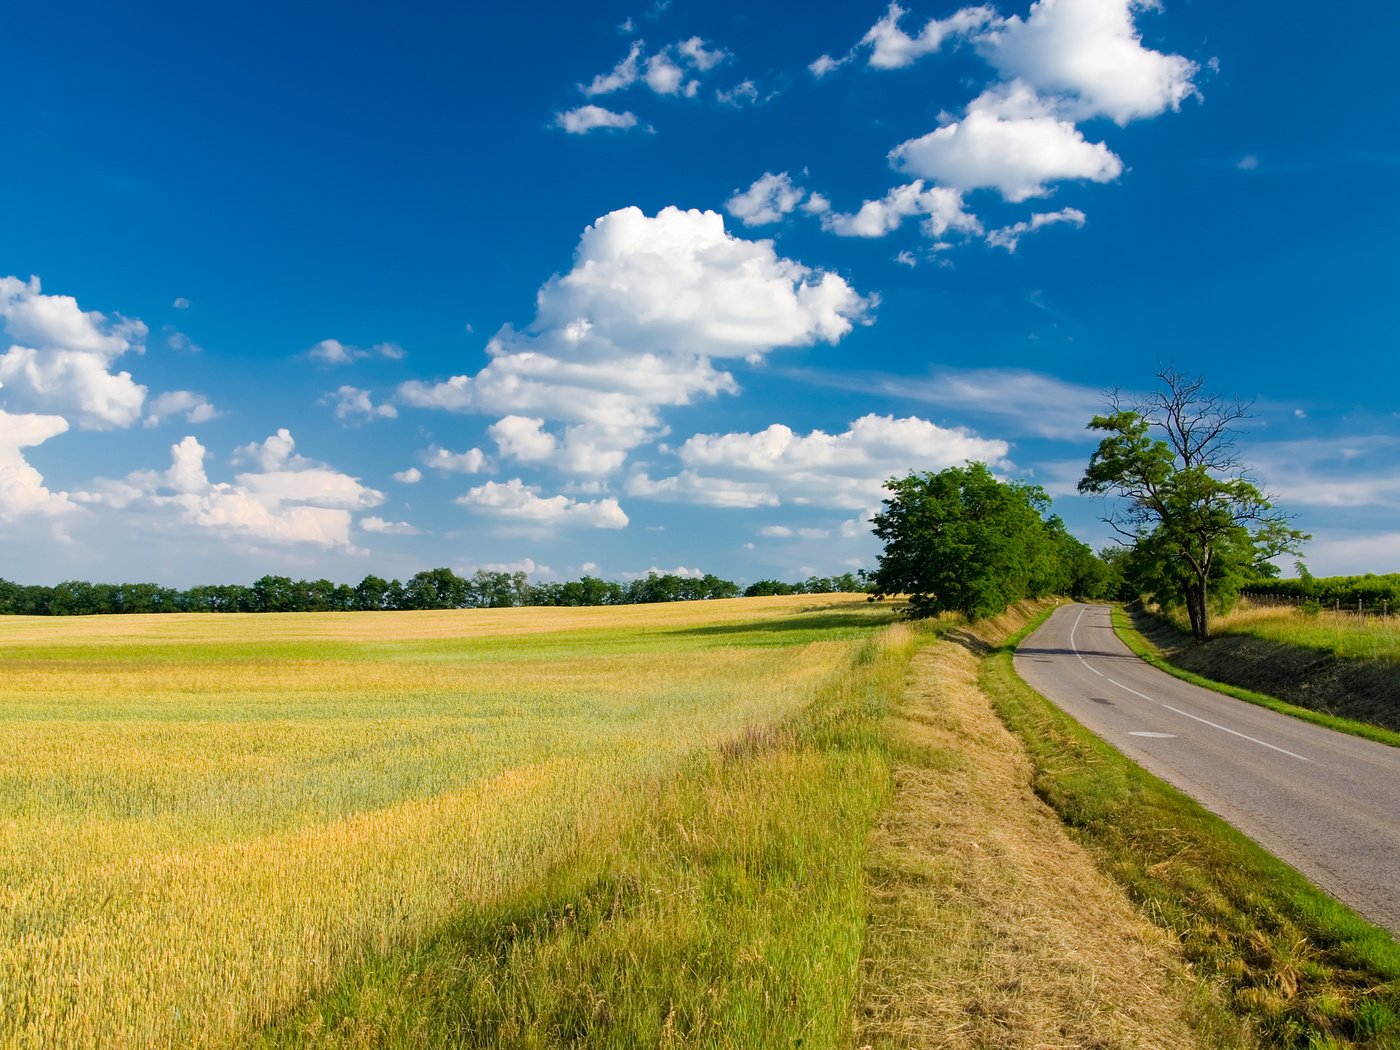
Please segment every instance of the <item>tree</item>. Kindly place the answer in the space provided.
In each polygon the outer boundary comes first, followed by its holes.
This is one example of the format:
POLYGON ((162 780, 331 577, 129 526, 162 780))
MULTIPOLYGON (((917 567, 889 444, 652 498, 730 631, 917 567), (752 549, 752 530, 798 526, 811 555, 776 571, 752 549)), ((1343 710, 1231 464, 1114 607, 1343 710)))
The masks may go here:
POLYGON ((1014 601, 1051 592, 1063 575, 1056 538, 1042 515, 1050 500, 1038 486, 998 481, 983 463, 974 463, 933 473, 915 473, 885 483, 891 494, 873 520, 874 533, 886 543, 871 581, 873 597, 908 593, 911 616, 926 616, 954 610, 974 619, 998 614, 1014 601))
POLYGON ((1169 368, 1156 373, 1163 387, 1131 405, 1115 392, 1109 396, 1109 412, 1093 417, 1088 428, 1105 433, 1078 486, 1080 492, 1120 497, 1122 502, 1105 520, 1133 549, 1125 575, 1166 607, 1185 605, 1194 638, 1208 640, 1210 608, 1228 606, 1244 580, 1260 575, 1272 575, 1271 559, 1297 550, 1308 535, 1289 528, 1287 520, 1247 476, 1236 448, 1236 424, 1248 416, 1248 405, 1205 392, 1203 378, 1189 377, 1169 368))

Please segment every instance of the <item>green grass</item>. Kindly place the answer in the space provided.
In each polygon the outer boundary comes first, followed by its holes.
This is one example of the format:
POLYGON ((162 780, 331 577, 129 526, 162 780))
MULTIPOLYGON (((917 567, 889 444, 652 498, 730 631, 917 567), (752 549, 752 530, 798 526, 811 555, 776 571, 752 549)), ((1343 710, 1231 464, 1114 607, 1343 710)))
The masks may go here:
POLYGON ((1228 614, 1217 618, 1212 627, 1216 633, 1247 635, 1287 645, 1329 653, 1346 660, 1376 660, 1400 664, 1400 615, 1387 617, 1361 616, 1343 610, 1339 613, 1326 609, 1309 613, 1297 608, 1285 607, 1250 606, 1246 601, 1228 614))
POLYGON ((350 1045, 636 1043, 714 1044, 841 1046, 859 956, 863 838, 889 782, 879 725, 886 696, 903 682, 908 632, 859 598, 690 603, 692 608, 499 611, 348 616, 5 618, 0 631, 0 1047, 246 1044, 350 1045))
POLYGON ((652 783, 654 795, 634 829, 605 852, 572 858, 525 891, 493 906, 466 912, 417 949, 373 957, 250 1041, 260 1046, 591 1046, 841 1047, 846 1043, 865 920, 862 875, 866 836, 888 791, 889 765, 881 722, 888 704, 901 687, 913 643, 910 633, 896 628, 865 646, 847 678, 826 690, 810 708, 784 725, 746 733, 689 760, 679 775, 652 783))
POLYGON ((1284 714, 1334 730, 1400 748, 1400 732, 1292 704, 1265 694, 1210 679, 1179 667, 1162 657, 1158 649, 1140 633, 1120 606, 1112 609, 1112 625, 1120 639, 1138 656, 1153 666, 1184 681, 1284 714))
POLYGON ((1035 766, 1034 788, 1152 921, 1174 934, 1203 977, 1221 988, 1230 1006, 1250 1020, 1261 1046, 1274 1047, 1400 1047, 1400 946, 1388 933, 1372 926, 1212 814, 1119 754, 1032 690, 1015 675, 1011 658, 1018 637, 987 657, 981 680, 1006 723, 1024 739, 1035 766))

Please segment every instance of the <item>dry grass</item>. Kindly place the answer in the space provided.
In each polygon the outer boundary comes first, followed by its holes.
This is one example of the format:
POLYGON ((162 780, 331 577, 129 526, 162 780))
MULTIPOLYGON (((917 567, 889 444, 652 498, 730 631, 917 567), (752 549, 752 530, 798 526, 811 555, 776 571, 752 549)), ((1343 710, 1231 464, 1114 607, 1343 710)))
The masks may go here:
MULTIPOLYGON (((915 658, 910 685, 891 719, 896 780, 893 800, 873 840, 870 873, 872 900, 857 1043, 877 1047, 1187 1047, 1199 1045, 1189 1013, 1191 982, 1173 945, 1137 913, 1031 790, 1031 762, 977 686, 979 658, 968 646, 939 640, 915 658)), ((984 643, 1001 639, 1014 616, 978 629, 984 643)))
POLYGON ((610 610, 517 610, 406 614, 6 618, 0 628, 0 945, 0 1047, 219 1045, 284 1015, 306 996, 366 958, 409 949, 465 910, 492 908, 553 870, 609 849, 632 828, 651 790, 691 755, 791 718, 848 669, 855 649, 885 614, 861 601, 791 599, 610 610))

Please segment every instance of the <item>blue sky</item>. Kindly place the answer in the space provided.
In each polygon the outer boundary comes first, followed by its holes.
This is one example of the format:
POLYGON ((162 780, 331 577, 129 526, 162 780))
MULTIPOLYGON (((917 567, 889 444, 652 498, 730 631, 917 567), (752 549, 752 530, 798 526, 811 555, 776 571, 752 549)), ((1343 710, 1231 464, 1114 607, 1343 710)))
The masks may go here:
POLYGON ((1389 55, 1400 13, 1387 3, 1343 19, 1290 4, 1063 0, 987 5, 763 4, 537 5, 526 14, 478 5, 39 5, 9 27, 6 162, 0 165, 0 576, 32 583, 67 579, 244 582, 268 572, 349 581, 434 567, 526 569, 537 579, 699 570, 741 581, 872 567, 878 548, 866 524, 886 476, 978 459, 1046 487, 1074 532, 1097 547, 1108 540, 1101 504, 1072 491, 1094 443, 1084 426, 1109 388, 1142 391, 1167 364, 1255 404, 1240 446, 1256 477, 1314 538, 1304 556, 1316 574, 1400 571, 1400 321, 1396 291, 1400 169, 1389 55))

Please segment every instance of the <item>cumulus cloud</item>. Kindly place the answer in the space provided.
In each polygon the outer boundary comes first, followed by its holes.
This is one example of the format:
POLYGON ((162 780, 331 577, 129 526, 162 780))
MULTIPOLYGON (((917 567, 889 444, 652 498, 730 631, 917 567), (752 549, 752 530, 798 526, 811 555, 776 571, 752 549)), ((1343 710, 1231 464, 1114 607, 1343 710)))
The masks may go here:
POLYGON ((171 447, 171 467, 164 471, 138 471, 117 482, 99 482, 93 491, 74 495, 75 499, 117 507, 134 507, 171 515, 170 527, 188 527, 233 539, 280 544, 308 544, 325 548, 355 549, 350 537, 353 512, 376 507, 384 501, 384 495, 363 485, 357 479, 295 453, 295 441, 285 427, 262 442, 241 447, 235 460, 259 468, 238 473, 232 482, 211 482, 205 466, 207 450, 191 435, 171 447))
POLYGON ((951 229, 970 234, 981 233, 980 220, 964 210, 961 191, 940 186, 925 188, 922 179, 911 183, 892 189, 882 200, 868 200, 854 214, 828 213, 822 217, 822 227, 840 236, 875 238, 883 236, 898 228, 906 217, 925 215, 922 228, 929 237, 940 237, 951 229))
POLYGON ((154 427, 172 416, 183 415, 185 422, 192 424, 202 423, 217 417, 219 413, 205 395, 185 390, 178 390, 164 393, 152 399, 147 409, 148 413, 143 426, 154 427))
POLYGON ((420 453, 421 459, 426 466, 444 473, 479 473, 488 468, 489 464, 486 455, 478 448, 473 448, 463 452, 453 452, 434 444, 420 453))
POLYGON ((0 379, 9 400, 21 402, 21 407, 56 412, 85 429, 102 430, 129 426, 140 420, 148 388, 134 382, 129 371, 111 372, 115 360, 129 351, 143 353, 147 328, 142 322, 119 317, 111 319, 96 311, 82 311, 73 297, 43 294, 38 278, 0 277, 0 325, 9 348, 0 358, 0 379))
POLYGON ((990 245, 1004 248, 1009 252, 1015 252, 1021 237, 1049 225, 1067 223, 1081 228, 1084 224, 1087 216, 1081 211, 1074 208, 1066 208, 1050 213, 1033 213, 1029 220, 1022 221, 991 231, 986 238, 990 245))
POLYGON ((776 174, 767 171, 746 190, 735 192, 725 204, 727 212, 749 226, 755 226, 775 222, 793 211, 802 201, 807 191, 795 186, 787 172, 776 174))
POLYGON ((46 487, 42 476, 25 458, 20 449, 37 446, 69 429, 68 422, 60 416, 33 414, 12 414, 0 409, 0 521, 11 523, 25 516, 50 517, 66 514, 76 509, 66 492, 53 492, 46 487))
POLYGON ((570 134, 586 134, 597 129, 629 129, 637 126, 638 121, 635 115, 629 111, 617 112, 595 105, 590 104, 556 114, 555 125, 570 134))
POLYGON ((488 434, 497 444, 503 457, 519 462, 538 462, 545 461, 552 457, 557 447, 556 438, 544 430, 544 420, 514 415, 504 417, 488 428, 488 434))
POLYGON ((395 360, 401 360, 407 353, 396 343, 380 343, 367 348, 363 348, 343 343, 335 339, 324 339, 305 352, 308 357, 326 364, 347 364, 373 356, 377 356, 395 360))
POLYGON ((536 487, 526 485, 517 477, 504 483, 490 481, 471 489, 455 502, 480 515, 523 522, 544 527, 583 527, 620 529, 627 527, 628 519, 615 498, 583 502, 561 495, 541 497, 536 487))
POLYGON ((1071 179, 1105 182, 1118 178, 1123 169, 1121 160, 1102 143, 1089 143, 1074 124, 1056 115, 1053 106, 1024 84, 1014 83, 987 90, 969 105, 964 118, 896 146, 889 155, 890 163, 898 170, 933 180, 958 189, 997 188, 1008 201, 1017 202, 1048 193, 1048 183, 1071 179))
POLYGON ((422 471, 415 467, 411 467, 405 470, 393 473, 392 476, 393 480, 403 484, 417 484, 422 480, 423 476, 422 471))
POLYGON ((696 81, 685 82, 684 71, 672 61, 667 51, 663 51, 649 57, 646 63, 643 79, 648 87, 658 95, 671 95, 682 94, 688 97, 693 97, 699 87, 696 81))
POLYGON ((787 503, 863 509, 879 504, 884 479, 913 470, 936 470, 974 460, 1002 465, 1010 446, 1002 440, 981 438, 964 429, 948 429, 916 417, 898 418, 870 414, 855 420, 844 434, 828 434, 817 429, 804 436, 779 423, 757 433, 702 434, 691 437, 676 452, 685 469, 674 477, 653 481, 642 474, 633 479, 628 492, 649 498, 732 506, 772 506, 787 503), (719 503, 713 493, 741 494, 743 498, 719 503))
POLYGON ((570 272, 550 279, 538 292, 536 318, 526 330, 503 327, 487 346, 490 362, 475 375, 457 375, 439 383, 408 382, 399 387, 399 401, 416 406, 569 423, 560 450, 570 450, 575 468, 616 469, 628 451, 662 431, 661 410, 739 389, 733 377, 715 366, 715 359, 758 359, 778 348, 837 342, 866 317, 871 304, 840 277, 778 256, 771 241, 749 241, 728 234, 718 213, 665 209, 653 218, 629 207, 602 217, 584 231, 570 272))
POLYGON ((984 27, 996 19, 995 11, 991 7, 982 6, 961 9, 945 20, 929 19, 917 36, 910 36, 898 25, 906 11, 892 1, 885 15, 869 29, 857 47, 870 48, 868 64, 874 68, 891 69, 908 66, 921 57, 939 50, 946 41, 967 35, 984 27))
POLYGON ((176 297, 172 303, 172 307, 176 309, 185 310, 189 309, 191 304, 189 299, 182 297, 176 297))
POLYGON ((1182 56, 1164 54, 1144 47, 1134 22, 1134 13, 1159 7, 1157 0, 1036 0, 1025 19, 1017 15, 996 22, 979 39, 978 48, 1005 78, 1028 84, 1041 94, 1056 96, 1063 116, 1077 120, 1104 115, 1123 125, 1133 119, 1156 116, 1169 109, 1177 110, 1185 99, 1197 93, 1193 82, 1198 66, 1182 56))
POLYGON ((324 398, 322 403, 333 403, 336 418, 342 420, 357 420, 364 421, 397 417, 397 409, 390 403, 373 404, 369 391, 348 385, 342 385, 335 391, 324 398))
POLYGON ((376 516, 368 516, 360 519, 359 526, 364 531, 378 534, 391 535, 405 535, 412 536, 421 534, 419 529, 407 522, 392 522, 376 516))
POLYGON ((850 60, 846 57, 838 59, 828 54, 823 54, 808 64, 808 70, 815 77, 819 79, 824 77, 850 60))

